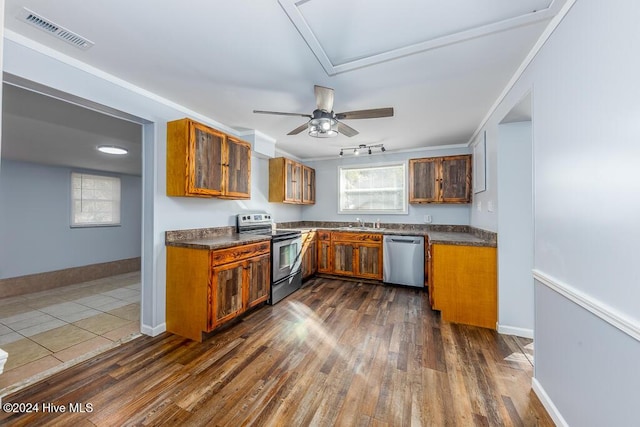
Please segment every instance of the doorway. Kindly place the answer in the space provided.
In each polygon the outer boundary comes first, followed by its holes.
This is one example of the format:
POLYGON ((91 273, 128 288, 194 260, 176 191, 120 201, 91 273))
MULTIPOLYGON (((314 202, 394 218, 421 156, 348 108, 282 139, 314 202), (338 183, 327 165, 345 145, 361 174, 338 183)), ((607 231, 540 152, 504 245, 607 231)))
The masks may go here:
POLYGON ((5 74, 3 101, 3 140, 0 170, 0 193, 2 209, 0 213, 0 237, 4 251, 0 268, 0 296, 0 346, 10 354, 0 384, 0 394, 68 366, 138 335, 140 330, 143 255, 143 183, 142 162, 145 121, 141 119, 5 74), (72 172, 119 178, 122 220, 117 226, 76 228, 70 227, 70 176, 72 172), (127 146, 128 158, 120 159, 96 155, 95 149, 101 139, 105 145, 127 146))
POLYGON ((534 286, 532 273, 534 256, 533 173, 532 99, 530 92, 508 113, 498 127, 498 156, 497 165, 499 210, 498 211, 498 243, 499 319, 499 332, 533 339, 534 317, 534 286))

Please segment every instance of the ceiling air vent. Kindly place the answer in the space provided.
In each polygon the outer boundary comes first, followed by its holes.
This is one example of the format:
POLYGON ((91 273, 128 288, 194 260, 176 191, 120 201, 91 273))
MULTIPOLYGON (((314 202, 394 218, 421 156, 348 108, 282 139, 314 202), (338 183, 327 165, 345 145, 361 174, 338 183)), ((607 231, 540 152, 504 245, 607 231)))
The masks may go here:
POLYGON ((33 12, 26 8, 23 8, 17 18, 68 43, 73 45, 83 50, 87 50, 95 44, 87 39, 33 12))

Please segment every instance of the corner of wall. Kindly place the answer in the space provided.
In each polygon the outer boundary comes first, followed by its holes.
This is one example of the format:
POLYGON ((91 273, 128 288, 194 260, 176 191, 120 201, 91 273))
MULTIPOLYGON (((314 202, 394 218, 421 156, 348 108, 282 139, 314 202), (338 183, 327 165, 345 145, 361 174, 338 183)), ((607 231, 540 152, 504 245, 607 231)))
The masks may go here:
POLYGON ((560 412, 537 379, 534 377, 532 380, 532 389, 547 411, 557 426, 563 426, 569 427, 569 425, 563 417, 560 412))

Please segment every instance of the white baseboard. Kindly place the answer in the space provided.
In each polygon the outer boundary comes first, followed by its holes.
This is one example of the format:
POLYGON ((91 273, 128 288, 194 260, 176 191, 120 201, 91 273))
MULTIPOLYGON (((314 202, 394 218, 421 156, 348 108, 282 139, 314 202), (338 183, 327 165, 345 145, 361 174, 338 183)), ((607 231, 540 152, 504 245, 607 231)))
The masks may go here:
POLYGON ((564 427, 569 427, 569 425, 563 417, 559 411, 542 386, 535 377, 532 380, 532 388, 534 392, 540 400, 543 405, 557 426, 564 427))
POLYGON ((155 327, 153 327, 146 325, 142 324, 141 327, 141 333, 150 336, 154 337, 166 331, 166 323, 163 323, 155 327))
POLYGON ((518 327, 511 326, 498 324, 498 333, 506 335, 512 335, 520 337, 528 338, 533 339, 534 337, 533 333, 533 329, 522 328, 518 327))

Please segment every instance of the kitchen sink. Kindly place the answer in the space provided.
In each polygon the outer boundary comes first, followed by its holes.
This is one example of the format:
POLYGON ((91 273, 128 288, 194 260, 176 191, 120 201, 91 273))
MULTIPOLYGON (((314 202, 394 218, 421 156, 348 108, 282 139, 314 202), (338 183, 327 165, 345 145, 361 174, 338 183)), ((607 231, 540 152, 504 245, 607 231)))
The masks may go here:
POLYGON ((354 226, 356 227, 350 226, 342 226, 344 227, 339 227, 340 230, 359 231, 372 231, 370 232, 382 231, 386 229, 384 228, 366 227, 354 226))

